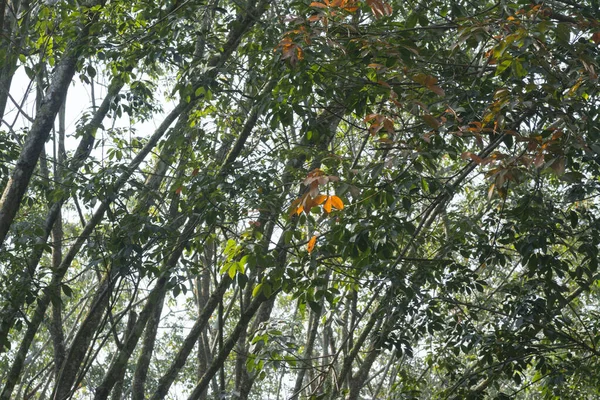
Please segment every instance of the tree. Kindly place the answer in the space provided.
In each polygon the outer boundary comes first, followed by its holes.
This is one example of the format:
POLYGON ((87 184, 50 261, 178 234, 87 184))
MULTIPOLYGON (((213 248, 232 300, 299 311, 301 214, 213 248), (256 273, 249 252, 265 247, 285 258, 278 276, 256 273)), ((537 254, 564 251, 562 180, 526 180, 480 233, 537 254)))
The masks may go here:
POLYGON ((596 376, 598 349, 597 294, 599 142, 597 70, 600 33, 596 1, 504 2, 355 0, 277 1, 239 2, 13 2, 0 2, 0 108, 1 114, 0 289, 0 398, 191 399, 594 398, 600 390, 596 376), (85 89, 91 94, 89 104, 70 125, 72 99, 85 89))

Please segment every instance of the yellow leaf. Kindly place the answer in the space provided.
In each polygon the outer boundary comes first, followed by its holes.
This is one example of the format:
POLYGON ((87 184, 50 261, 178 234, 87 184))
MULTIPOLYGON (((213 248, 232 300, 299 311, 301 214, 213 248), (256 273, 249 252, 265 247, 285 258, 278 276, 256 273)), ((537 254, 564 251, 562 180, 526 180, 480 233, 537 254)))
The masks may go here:
POLYGON ((339 197, 334 195, 330 197, 331 201, 331 205, 335 208, 339 210, 342 210, 344 207, 343 201, 339 197))
POLYGON ((323 208, 326 213, 330 213, 332 210, 332 200, 331 196, 328 196, 323 207, 323 208))
POLYGON ((308 241, 307 248, 308 253, 311 253, 313 250, 315 246, 317 238, 316 236, 312 236, 310 240, 308 241))

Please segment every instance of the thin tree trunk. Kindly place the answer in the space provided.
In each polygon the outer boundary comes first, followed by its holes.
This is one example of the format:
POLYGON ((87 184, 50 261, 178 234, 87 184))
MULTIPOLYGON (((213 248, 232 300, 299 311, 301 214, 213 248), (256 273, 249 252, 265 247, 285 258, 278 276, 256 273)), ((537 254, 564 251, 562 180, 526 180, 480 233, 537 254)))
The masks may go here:
POLYGON ((17 63, 27 36, 25 33, 28 32, 31 18, 31 14, 30 5, 28 1, 19 2, 15 0, 12 4, 12 11, 7 10, 7 0, 0 0, 0 47, 6 50, 5 56, 0 65, 0 122, 2 121, 8 100, 14 74, 17 69, 17 63), (19 21, 10 17, 13 15, 23 15, 23 20, 19 21))
MULTIPOLYGON (((51 296, 49 288, 60 285, 62 280, 68 269, 81 248, 98 224, 102 221, 104 214, 108 208, 110 199, 108 199, 102 202, 86 225, 65 256, 60 266, 54 275, 51 283, 39 300, 33 318, 28 326, 27 334, 25 336, 20 347, 19 353, 24 352, 21 357, 17 356, 14 360, 1 395, 0 400, 10 398, 13 389, 22 368, 24 360, 32 340, 42 321, 47 308, 50 302, 51 296)), ((122 187, 131 175, 137 168, 150 151, 153 149, 176 118, 186 109, 191 106, 185 102, 180 102, 165 119, 150 139, 146 145, 132 161, 127 169, 119 178, 115 186, 122 187)), ((2 332, 2 334, 7 336, 8 332, 2 332)))
MULTIPOLYGON (((261 295, 254 299, 243 314, 241 316, 233 331, 225 342, 223 347, 215 358, 206 372, 189 397, 188 400, 198 400, 202 392, 205 390, 213 376, 218 372, 234 347, 240 336, 242 331, 246 329, 250 321, 258 310, 261 304, 267 299, 261 295)), ((166 393, 159 393, 158 390, 150 400, 158 400, 163 398, 166 393)), ((271 294, 272 296, 276 296, 279 292, 277 291, 271 294)))
POLYGON ((226 273, 222 278, 221 281, 209 298, 201 314, 185 339, 181 347, 166 373, 160 379, 156 390, 151 399, 161 399, 167 394, 170 387, 180 371, 192 350, 200 335, 204 330, 209 319, 232 281, 226 273))
POLYGON ((54 78, 49 87, 40 109, 27 136, 24 145, 8 183, 0 200, 0 248, 2 248, 10 227, 20 207, 21 201, 26 191, 39 157, 54 123, 57 114, 64 101, 68 89, 76 69, 77 62, 87 43, 91 23, 87 23, 82 29, 78 36, 61 57, 54 74, 54 78))
MULTIPOLYGON (((147 324, 146 330, 140 355, 137 361, 132 386, 132 400, 145 400, 145 384, 156 339, 164 302, 166 293, 162 292, 162 296, 158 298, 156 306, 147 324)), ((123 372, 126 370, 123 367, 123 372)))
MULTIPOLYGON (((51 334, 53 343, 55 370, 55 378, 58 379, 61 366, 66 355, 65 346, 65 341, 63 329, 62 306, 60 288, 56 287, 52 300, 52 316, 49 330, 51 334)), ((64 146, 65 128, 65 105, 63 102, 59 115, 58 143, 55 147, 56 151, 55 161, 56 160, 54 173, 56 186, 62 185, 63 167, 65 150, 64 146)), ((58 269, 62 260, 62 250, 63 230, 61 213, 59 208, 58 215, 52 230, 52 262, 53 270, 58 269)))
POLYGON ((117 273, 113 272, 116 268, 113 266, 102 281, 93 301, 89 312, 74 338, 62 365, 60 373, 53 392, 53 399, 60 400, 69 398, 78 373, 81 365, 88 351, 89 346, 105 311, 109 301, 109 295, 117 278, 117 273))
MULTIPOLYGON (((210 272, 208 266, 208 262, 213 262, 213 257, 206 257, 204 268, 201 274, 200 278, 196 279, 197 297, 197 302, 198 314, 201 314, 208 301, 210 294, 210 272)), ((199 380, 206 371, 210 362, 209 346, 205 346, 206 333, 206 329, 199 333, 201 334, 197 341, 198 347, 198 365, 197 372, 199 380)), ((201 396, 201 400, 206 397, 206 392, 201 396)), ((211 249, 214 245, 210 245, 211 249)))
POLYGON ((303 382, 307 369, 312 368, 312 360, 311 360, 314 344, 315 343, 319 325, 319 321, 321 314, 321 310, 316 311, 312 311, 311 314, 308 336, 301 362, 300 368, 297 375, 293 391, 290 400, 297 400, 303 387, 303 382))
MULTIPOLYGON (((112 393, 111 400, 121 400, 122 396, 124 380, 125 373, 125 369, 123 369, 122 373, 117 377, 117 381, 114 388, 112 393)), ((130 311, 125 332, 122 339, 122 342, 125 342, 134 329, 137 318, 137 314, 133 311, 130 311)))
MULTIPOLYGON (((31 282, 43 253, 44 244, 46 243, 55 223, 59 218, 62 206, 68 197, 65 190, 65 194, 50 207, 44 223, 44 234, 37 239, 35 244, 32 249, 32 253, 28 261, 28 266, 27 273, 21 274, 19 282, 14 286, 15 290, 10 293, 10 303, 5 306, 0 312, 1 319, 0 324, 0 353, 2 351, 10 330, 14 324, 17 314, 25 302, 26 294, 31 286, 31 282)), ((70 161, 69 165, 66 170, 77 171, 81 166, 92 150, 96 131, 101 124, 109 109, 111 103, 114 98, 119 92, 123 85, 120 81, 114 80, 109 87, 108 93, 104 100, 92 119, 83 129, 83 136, 79 144, 74 156, 70 161)), ((119 189, 115 187, 115 192, 119 189)))

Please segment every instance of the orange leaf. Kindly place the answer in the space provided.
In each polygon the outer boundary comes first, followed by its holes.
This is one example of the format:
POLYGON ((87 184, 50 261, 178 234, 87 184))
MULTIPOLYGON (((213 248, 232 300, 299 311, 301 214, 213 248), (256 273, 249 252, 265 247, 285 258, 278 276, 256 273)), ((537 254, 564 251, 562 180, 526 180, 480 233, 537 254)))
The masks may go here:
POLYGON ((319 205, 323 203, 327 198, 327 196, 325 195, 320 195, 313 199, 313 204, 315 205, 319 205))
POLYGON ((180 186, 175 190, 175 194, 178 195, 180 195, 182 191, 182 187, 180 186))
POLYGON ((312 236, 310 240, 308 241, 307 248, 308 253, 311 253, 313 250, 315 246, 317 238, 316 236, 312 236))
POLYGON ((600 44, 600 32, 595 32, 592 36, 592 40, 594 41, 596 45, 600 44))
POLYGON ((317 2, 313 2, 309 5, 312 7, 324 8, 328 8, 326 7, 328 6, 322 3, 317 2))
POLYGON ((331 205, 335 208, 339 210, 342 210, 344 207, 343 201, 339 197, 334 195, 330 197, 331 201, 331 205))
POLYGON ((331 196, 328 196, 327 199, 324 204, 323 208, 326 213, 330 213, 332 210, 332 200, 331 196))
POLYGON ((289 216, 291 217, 296 214, 297 214, 298 207, 300 204, 302 200, 301 198, 294 200, 290 206, 289 210, 289 216))

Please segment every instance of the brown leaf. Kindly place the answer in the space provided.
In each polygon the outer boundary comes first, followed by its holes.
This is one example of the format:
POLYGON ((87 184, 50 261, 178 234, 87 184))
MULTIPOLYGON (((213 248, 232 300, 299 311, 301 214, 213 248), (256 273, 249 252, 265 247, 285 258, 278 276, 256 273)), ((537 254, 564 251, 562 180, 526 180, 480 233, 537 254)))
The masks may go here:
POLYGON ((395 131, 394 126, 394 122, 390 119, 386 118, 384 121, 384 128, 388 133, 393 134, 395 131))
POLYGON ((370 7, 375 17, 378 18, 388 15, 391 15, 393 10, 391 6, 381 0, 367 0, 367 3, 370 7))
POLYGON ((427 88, 436 94, 440 96, 444 96, 445 94, 444 90, 440 87, 436 85, 428 85, 427 88))
POLYGON ((430 126, 430 127, 434 129, 438 129, 440 125, 439 121, 436 118, 429 114, 426 114, 422 116, 422 117, 426 124, 430 126))
POLYGON ((541 153, 539 153, 536 157, 534 161, 534 165, 538 168, 540 168, 544 163, 544 155, 541 153))
POLYGON ((560 176, 564 174, 565 170, 565 158, 561 156, 557 159, 555 159, 551 166, 552 169, 556 175, 560 176))

